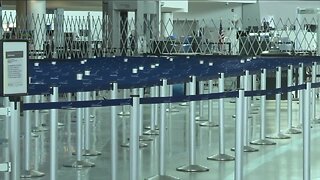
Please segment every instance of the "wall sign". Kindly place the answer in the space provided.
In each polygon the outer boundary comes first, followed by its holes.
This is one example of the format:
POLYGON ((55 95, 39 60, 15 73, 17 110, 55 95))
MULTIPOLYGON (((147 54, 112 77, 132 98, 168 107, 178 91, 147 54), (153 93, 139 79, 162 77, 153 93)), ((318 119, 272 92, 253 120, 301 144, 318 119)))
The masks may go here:
POLYGON ((28 85, 27 64, 28 46, 27 41, 21 40, 4 40, 0 42, 0 64, 1 68, 0 79, 0 96, 19 96, 27 94, 28 85))

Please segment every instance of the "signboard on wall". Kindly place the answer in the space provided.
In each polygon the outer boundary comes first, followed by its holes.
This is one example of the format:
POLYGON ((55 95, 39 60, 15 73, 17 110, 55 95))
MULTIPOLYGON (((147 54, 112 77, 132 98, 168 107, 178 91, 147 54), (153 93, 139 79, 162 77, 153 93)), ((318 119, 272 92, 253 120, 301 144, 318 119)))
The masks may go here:
POLYGON ((28 85, 27 64, 28 51, 27 50, 27 41, 21 40, 4 40, 0 42, 0 67, 1 71, 0 76, 0 96, 19 96, 27 94, 28 85))

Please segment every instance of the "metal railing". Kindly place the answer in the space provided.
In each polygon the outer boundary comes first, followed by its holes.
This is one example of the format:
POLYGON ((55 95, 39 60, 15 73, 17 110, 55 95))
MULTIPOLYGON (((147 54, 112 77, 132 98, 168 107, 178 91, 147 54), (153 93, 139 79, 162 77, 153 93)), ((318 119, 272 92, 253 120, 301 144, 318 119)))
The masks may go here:
POLYGON ((238 55, 258 55, 266 51, 274 53, 281 53, 301 54, 315 55, 319 47, 319 41, 320 37, 317 26, 319 23, 317 18, 299 19, 244 20, 216 19, 183 20, 177 19, 157 22, 155 19, 149 20, 136 21, 133 19, 126 19, 116 23, 106 17, 86 16, 58 16, 53 14, 41 16, 37 15, 29 17, 16 17, 11 14, 4 14, 2 17, 2 27, 0 31, 2 39, 27 39, 29 42, 30 58, 61 58, 65 59, 72 58, 103 57, 115 55, 125 55, 130 56, 144 54, 173 54, 180 53, 238 55), (244 26, 248 22, 250 21, 251 26, 244 26))

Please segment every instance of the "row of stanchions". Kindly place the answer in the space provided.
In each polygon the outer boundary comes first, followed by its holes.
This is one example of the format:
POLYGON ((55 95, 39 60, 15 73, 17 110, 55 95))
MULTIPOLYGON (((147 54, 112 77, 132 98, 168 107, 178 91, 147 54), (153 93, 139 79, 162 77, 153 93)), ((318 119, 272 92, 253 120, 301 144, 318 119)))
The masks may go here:
MULTIPOLYGON (((219 154, 207 158, 210 160, 227 161, 236 159, 235 170, 235 179, 239 180, 243 179, 243 164, 242 155, 243 151, 257 151, 257 149, 250 147, 249 143, 257 145, 270 145, 275 143, 266 139, 265 126, 265 107, 266 95, 261 95, 260 100, 261 123, 260 132, 260 139, 250 142, 248 124, 250 108, 251 108, 251 96, 244 96, 245 92, 255 88, 249 85, 252 81, 248 69, 241 78, 244 90, 239 90, 239 97, 236 98, 236 131, 235 158, 225 153, 224 124, 224 99, 219 97, 219 154)), ((140 103, 140 99, 144 96, 144 88, 134 88, 132 91, 132 101, 130 127, 130 139, 128 147, 130 148, 130 180, 135 180, 139 179, 139 141, 145 138, 143 135, 143 104, 140 103)), ((299 90, 299 121, 303 124, 304 150, 304 178, 310 179, 310 112, 314 120, 316 118, 315 101, 315 88, 311 89, 311 83, 308 81, 306 90, 299 90), (310 97, 313 106, 310 111, 310 97)), ((89 108, 77 108, 77 138, 76 161, 64 166, 68 167, 78 168, 93 167, 93 163, 83 160, 81 155, 99 155, 100 153, 92 150, 90 147, 90 134, 89 121, 90 117, 89 108), (83 146, 82 142, 82 124, 83 118, 85 121, 85 142, 83 146)), ((12 168, 12 179, 15 180, 20 177, 19 132, 20 127, 19 118, 20 107, 19 102, 10 102, 11 115, 10 128, 11 128, 10 141, 12 168)), ((189 163, 176 169, 179 171, 190 172, 199 172, 208 171, 209 169, 197 164, 195 143, 196 131, 196 101, 190 100, 189 109, 190 114, 189 119, 190 128, 189 139, 189 163)), ((149 179, 165 178, 170 179, 179 179, 166 174, 165 159, 166 155, 165 138, 166 132, 165 115, 167 108, 166 103, 162 102, 160 106, 159 133, 159 147, 160 151, 159 156, 159 170, 158 175, 149 179)), ((57 109, 50 109, 50 179, 54 180, 57 179, 57 133, 58 122, 57 109)), ((116 116, 117 110, 116 106, 112 106, 111 113, 111 127, 112 180, 117 180, 117 127, 116 116)), ((25 132, 25 164, 23 177, 32 177, 32 170, 30 167, 30 133, 31 135, 30 111, 26 111, 25 132)), ((288 136, 282 135, 280 127, 280 109, 281 93, 276 93, 276 134, 270 138, 281 139, 288 136)), ((158 105, 153 103, 151 110, 153 115, 150 122, 150 130, 144 133, 150 135, 158 134, 156 128, 158 105)), ((288 92, 288 132, 294 133, 292 125, 292 97, 290 92, 288 92)), ((196 95, 196 77, 192 76, 188 87, 190 96, 196 95)), ((160 97, 167 97, 168 87, 166 79, 163 79, 160 93, 160 97)), ((89 101, 90 92, 85 93, 77 92, 77 101, 89 101)), ((281 66, 276 69, 276 89, 281 88, 281 66)), ((262 69, 261 74, 261 90, 266 90, 266 69, 262 69)), ((50 103, 58 102, 58 87, 53 87, 53 93, 50 97, 50 103)), ((224 93, 224 73, 220 73, 219 82, 219 92, 224 93)), ((117 94, 118 90, 117 83, 113 83, 113 86, 111 99, 117 99, 117 94)), ((208 123, 212 122, 212 100, 209 98, 208 123)), ((159 86, 151 87, 151 97, 158 97, 159 86)), ((292 77, 292 66, 288 66, 288 86, 291 86, 292 82, 289 78, 292 77)), ((35 131, 39 131, 41 121, 36 119, 36 124, 35 131)), ((209 94, 212 94, 212 80, 209 80, 209 94)), ((31 103, 31 96, 26 96, 25 103, 31 103)), ((200 104, 200 110, 199 117, 204 117, 202 106, 200 104)), ((303 75, 299 75, 299 84, 303 84, 303 75)), ((299 65, 299 73, 303 73, 303 64, 299 65)), ((316 83, 314 72, 312 75, 312 83, 316 83)), ((129 115, 125 109, 122 115, 129 115)), ((37 102, 40 96, 35 96, 37 102)), ((38 171, 38 176, 44 176, 38 171)), ((313 67, 313 71, 316 66, 316 62, 313 67)), ((129 91, 124 91, 126 95, 129 91)), ((35 113, 40 113, 37 109, 35 113)))

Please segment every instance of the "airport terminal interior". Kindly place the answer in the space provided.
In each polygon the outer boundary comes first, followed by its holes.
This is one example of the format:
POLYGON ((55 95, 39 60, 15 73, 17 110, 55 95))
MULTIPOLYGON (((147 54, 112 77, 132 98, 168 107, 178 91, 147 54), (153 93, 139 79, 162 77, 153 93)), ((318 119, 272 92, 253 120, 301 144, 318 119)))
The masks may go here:
POLYGON ((288 0, 274 1, 252 0, 97 0, 0 0, 0 70, 0 180, 36 179, 41 180, 252 180, 320 180, 320 164, 318 160, 320 131, 320 27, 320 2, 309 0, 288 0))

